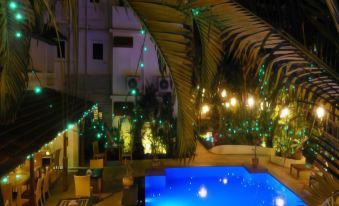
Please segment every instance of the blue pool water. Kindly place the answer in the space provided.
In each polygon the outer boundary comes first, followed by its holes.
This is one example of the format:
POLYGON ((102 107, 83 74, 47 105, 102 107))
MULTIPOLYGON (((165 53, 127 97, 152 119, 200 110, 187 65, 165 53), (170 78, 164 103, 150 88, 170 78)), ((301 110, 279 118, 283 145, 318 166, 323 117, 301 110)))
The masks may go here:
POLYGON ((165 170, 165 176, 145 176, 145 200, 146 206, 305 206, 306 204, 295 194, 268 173, 258 173, 254 174, 248 173, 244 167, 239 167, 199 167, 177 168, 169 168, 165 170))

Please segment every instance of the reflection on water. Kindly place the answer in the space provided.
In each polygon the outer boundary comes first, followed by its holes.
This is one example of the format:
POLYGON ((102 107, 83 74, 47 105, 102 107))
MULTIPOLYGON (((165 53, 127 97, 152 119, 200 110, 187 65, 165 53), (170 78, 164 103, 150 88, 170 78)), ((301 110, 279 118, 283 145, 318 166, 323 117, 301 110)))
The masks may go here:
POLYGON ((174 168, 166 169, 166 176, 145 176, 145 196, 146 206, 168 206, 172 205, 179 206, 216 206, 220 205, 235 206, 245 205, 268 206, 307 206, 302 200, 268 173, 250 174, 242 167, 193 167, 189 168, 174 168))

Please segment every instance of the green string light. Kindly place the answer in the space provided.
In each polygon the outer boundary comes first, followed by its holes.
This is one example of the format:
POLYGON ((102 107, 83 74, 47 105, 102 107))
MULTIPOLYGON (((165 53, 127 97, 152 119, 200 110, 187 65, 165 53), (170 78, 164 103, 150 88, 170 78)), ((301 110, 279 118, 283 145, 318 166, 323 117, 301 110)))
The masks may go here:
POLYGON ((143 29, 141 29, 140 32, 141 35, 145 35, 145 30, 143 29))
POLYGON ((148 48, 145 46, 144 45, 143 51, 146 52, 148 51, 148 48))
POLYGON ((22 20, 23 18, 23 16, 19 13, 18 12, 15 16, 16 20, 22 20))
POLYGON ((15 33, 16 38, 21 38, 22 37, 22 33, 18 31, 18 32, 15 33))
POLYGON ((36 86, 34 89, 34 93, 37 94, 38 94, 42 93, 42 88, 40 86, 36 86))
POLYGON ((135 89, 131 89, 130 93, 132 96, 136 96, 137 94, 137 90, 135 89))
POLYGON ((198 16, 200 14, 200 10, 198 9, 192 9, 193 16, 198 16))
POLYGON ((145 64, 144 66, 144 63, 141 62, 140 64, 140 68, 144 68, 145 64))
POLYGON ((72 129, 74 125, 71 123, 70 123, 67 125, 67 129, 72 129))
POLYGON ((17 6, 16 2, 12 1, 9 3, 9 8, 13 10, 17 8, 17 6))

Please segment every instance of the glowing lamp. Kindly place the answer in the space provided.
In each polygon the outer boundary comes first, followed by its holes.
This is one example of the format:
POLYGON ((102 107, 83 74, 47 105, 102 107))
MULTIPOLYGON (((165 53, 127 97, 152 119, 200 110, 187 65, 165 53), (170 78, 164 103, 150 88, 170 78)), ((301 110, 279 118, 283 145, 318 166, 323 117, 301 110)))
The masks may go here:
POLYGON ((230 101, 231 106, 236 106, 237 103, 237 99, 234 97, 232 97, 230 101))
POLYGON ((227 93, 225 89, 223 89, 221 93, 221 97, 224 98, 227 96, 227 93))
POLYGON ((251 108, 254 106, 254 98, 250 96, 247 101, 248 106, 251 108))
POLYGON ((319 106, 316 110, 316 114, 317 116, 320 120, 324 117, 325 113, 325 111, 323 107, 319 106))
POLYGON ((204 113, 204 114, 209 112, 210 109, 208 105, 203 105, 202 108, 202 113, 204 113))
POLYGON ((289 113, 289 109, 286 107, 284 108, 283 108, 280 114, 281 119, 282 118, 286 118, 287 117, 289 113))

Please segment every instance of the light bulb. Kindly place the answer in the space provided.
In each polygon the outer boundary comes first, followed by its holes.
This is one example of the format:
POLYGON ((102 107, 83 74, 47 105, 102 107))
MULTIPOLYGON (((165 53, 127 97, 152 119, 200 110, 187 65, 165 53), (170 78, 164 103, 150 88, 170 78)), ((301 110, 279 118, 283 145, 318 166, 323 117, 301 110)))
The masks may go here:
POLYGON ((235 106, 237 103, 237 99, 234 97, 232 97, 230 101, 231 106, 235 106))
POLYGON ((225 89, 223 89, 221 93, 221 97, 224 98, 227 96, 227 93, 225 89))
POLYGON ((324 116, 325 115, 325 111, 323 107, 319 106, 316 110, 317 117, 321 120, 324 116))
POLYGON ((289 109, 287 107, 283 108, 283 110, 281 112, 280 117, 283 118, 287 117, 289 113, 289 109))
POLYGON ((252 108, 254 105, 254 98, 250 96, 247 101, 249 107, 252 108))
POLYGON ((204 113, 204 114, 209 112, 210 109, 208 105, 203 105, 202 108, 202 113, 204 113))

